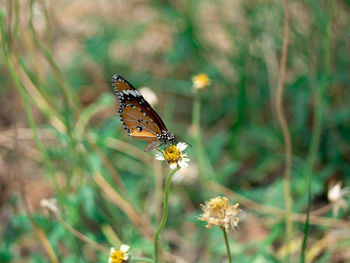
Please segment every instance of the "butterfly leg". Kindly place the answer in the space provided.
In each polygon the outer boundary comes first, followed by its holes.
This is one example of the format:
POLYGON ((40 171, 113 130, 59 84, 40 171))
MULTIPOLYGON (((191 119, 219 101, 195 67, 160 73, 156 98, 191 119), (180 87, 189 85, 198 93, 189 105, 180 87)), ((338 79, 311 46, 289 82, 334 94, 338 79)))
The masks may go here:
POLYGON ((163 141, 162 143, 157 146, 156 149, 158 151, 162 153, 164 149, 162 150, 160 150, 160 146, 161 147, 165 145, 163 141))

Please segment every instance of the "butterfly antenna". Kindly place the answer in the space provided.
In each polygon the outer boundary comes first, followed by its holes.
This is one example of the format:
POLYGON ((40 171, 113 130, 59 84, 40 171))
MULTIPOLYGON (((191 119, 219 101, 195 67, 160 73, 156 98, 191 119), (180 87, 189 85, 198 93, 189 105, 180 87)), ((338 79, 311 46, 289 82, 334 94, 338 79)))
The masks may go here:
POLYGON ((192 148, 192 146, 189 142, 185 140, 181 137, 177 136, 177 139, 179 139, 187 144, 192 148))

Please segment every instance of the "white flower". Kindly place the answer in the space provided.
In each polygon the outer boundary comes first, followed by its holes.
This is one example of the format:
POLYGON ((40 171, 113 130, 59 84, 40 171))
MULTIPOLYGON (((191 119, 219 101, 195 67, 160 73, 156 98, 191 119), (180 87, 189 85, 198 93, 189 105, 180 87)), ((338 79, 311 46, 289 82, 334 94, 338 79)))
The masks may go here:
POLYGON ((348 205, 344 197, 350 194, 350 189, 348 188, 340 188, 342 187, 342 183, 343 182, 339 181, 336 183, 330 184, 327 196, 329 201, 331 202, 333 209, 333 214, 336 216, 338 213, 340 207, 347 211, 348 205))
POLYGON ((238 226, 239 220, 237 216, 242 210, 238 208, 239 204, 238 203, 234 205, 230 205, 227 198, 218 196, 218 197, 210 199, 210 201, 206 202, 206 205, 201 204, 201 207, 204 213, 197 219, 207 222, 206 228, 210 229, 213 226, 218 226, 223 229, 227 232, 232 228, 233 229, 238 226))
POLYGON ((183 151, 187 148, 187 144, 182 142, 181 142, 176 145, 171 145, 166 148, 162 153, 157 153, 156 155, 156 159, 159 160, 165 160, 168 162, 171 169, 175 169, 178 166, 182 168, 188 167, 188 163, 191 159, 187 158, 187 154, 181 152, 183 151))
POLYGON ((128 262, 129 258, 129 252, 130 246, 125 244, 122 244, 119 250, 118 250, 113 247, 110 249, 110 253, 108 263, 124 263, 128 262))
POLYGON ((120 248, 120 250, 124 255, 124 260, 128 260, 129 258, 129 254, 128 252, 130 248, 130 246, 125 244, 122 244, 120 248))
POLYGON ((46 212, 52 213, 56 215, 60 215, 60 210, 57 205, 57 200, 53 198, 49 199, 43 199, 40 201, 40 205, 42 209, 46 212))

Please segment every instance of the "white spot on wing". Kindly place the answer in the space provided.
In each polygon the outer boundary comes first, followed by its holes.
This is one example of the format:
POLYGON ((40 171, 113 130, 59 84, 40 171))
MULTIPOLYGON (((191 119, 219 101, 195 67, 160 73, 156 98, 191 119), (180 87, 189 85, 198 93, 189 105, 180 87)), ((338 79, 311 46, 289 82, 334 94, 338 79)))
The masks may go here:
POLYGON ((134 97, 140 97, 141 95, 138 91, 134 90, 123 90, 123 92, 126 96, 131 95, 134 97))

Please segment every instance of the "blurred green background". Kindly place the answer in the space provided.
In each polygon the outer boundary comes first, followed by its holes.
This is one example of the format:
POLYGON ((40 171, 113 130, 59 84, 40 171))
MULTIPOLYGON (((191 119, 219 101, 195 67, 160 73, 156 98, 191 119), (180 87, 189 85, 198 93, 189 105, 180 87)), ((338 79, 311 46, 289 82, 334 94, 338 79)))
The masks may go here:
POLYGON ((127 136, 117 114, 117 99, 111 88, 111 76, 117 72, 137 88, 148 86, 157 94, 158 104, 154 106, 170 130, 193 145, 188 150, 191 161, 190 168, 179 172, 171 186, 169 219, 160 240, 168 262, 225 262, 226 254, 221 232, 217 229, 208 230, 195 218, 201 214, 200 204, 218 195, 226 195, 232 203, 239 202, 243 211, 240 216, 239 228, 229 233, 233 262, 299 262, 308 193, 307 180, 312 173, 311 216, 306 254, 308 262, 350 262, 350 227, 348 206, 349 202, 345 195, 336 200, 328 200, 327 195, 331 186, 340 181, 345 188, 350 182, 350 1, 288 1, 290 30, 283 103, 292 143, 291 183, 293 234, 290 240, 285 240, 284 193, 285 142, 276 112, 276 98, 281 56, 284 14, 282 1, 246 1, 242 0, 192 1, 103 0, 35 1, 0 0, 1 23, 0 88, 0 262, 54 262, 43 245, 47 237, 59 262, 107 262, 107 256, 74 236, 57 220, 40 210, 40 199, 55 197, 58 201, 62 219, 77 230, 107 249, 125 243, 130 244, 132 255, 152 257, 152 236, 161 212, 161 186, 168 169, 143 150, 145 143, 127 136), (191 78, 198 73, 208 74, 212 85, 194 95, 191 78), (192 110, 195 95, 201 104, 200 141, 194 131, 192 110))

